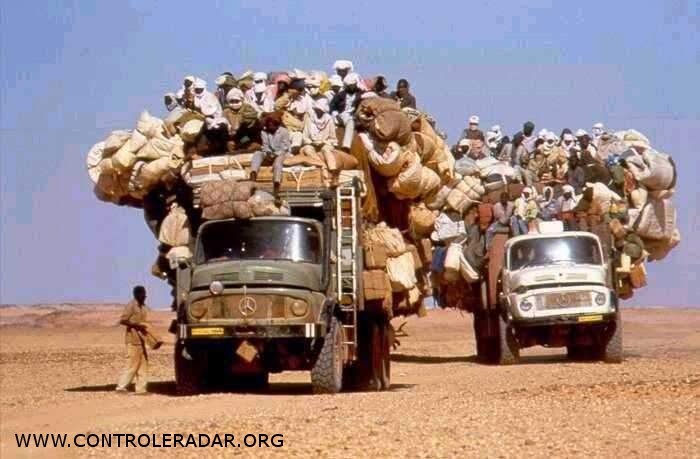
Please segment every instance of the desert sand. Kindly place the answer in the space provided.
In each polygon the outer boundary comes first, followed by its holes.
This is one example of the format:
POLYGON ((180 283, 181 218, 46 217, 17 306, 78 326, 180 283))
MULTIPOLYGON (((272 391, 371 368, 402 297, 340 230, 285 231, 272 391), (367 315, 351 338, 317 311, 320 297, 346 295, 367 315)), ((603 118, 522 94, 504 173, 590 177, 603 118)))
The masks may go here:
POLYGON ((358 457, 551 457, 580 456, 699 457, 700 443, 700 309, 624 309, 626 361, 621 365, 567 361, 564 349, 527 349, 521 364, 504 368, 476 363, 470 316, 456 311, 430 311, 426 318, 395 319, 396 326, 406 321, 400 347, 393 353, 392 390, 385 392, 344 393, 333 396, 312 396, 307 373, 273 374, 271 387, 260 393, 216 393, 190 397, 176 397, 172 364, 173 336, 165 332, 173 313, 154 312, 154 322, 168 340, 161 350, 151 353, 151 396, 139 397, 115 393, 115 382, 125 362, 122 327, 117 326, 120 305, 49 305, 34 307, 0 307, 0 453, 1 457, 146 456, 199 456, 358 457), (284 434, 283 448, 121 449, 17 449, 15 433, 155 433, 233 433, 237 439, 248 433, 284 434))

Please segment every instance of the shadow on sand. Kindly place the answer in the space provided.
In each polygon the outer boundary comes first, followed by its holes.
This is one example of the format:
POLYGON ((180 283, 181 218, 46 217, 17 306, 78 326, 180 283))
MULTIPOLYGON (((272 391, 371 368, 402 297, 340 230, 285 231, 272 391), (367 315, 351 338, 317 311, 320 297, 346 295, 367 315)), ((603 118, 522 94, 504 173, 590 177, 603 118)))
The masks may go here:
MULTIPOLYGON (((268 387, 256 389, 236 387, 231 385, 214 388, 206 391, 205 394, 215 394, 219 393, 228 394, 255 394, 275 396, 290 396, 313 395, 310 382, 280 382, 278 383, 270 383, 268 387)), ((148 383, 148 391, 152 394, 175 397, 178 396, 175 383, 174 381, 154 381, 148 383)), ((87 393, 105 393, 114 392, 116 388, 116 384, 105 384, 107 385, 84 386, 74 387, 65 389, 66 392, 87 393)), ((414 384, 392 384, 389 392, 413 388, 414 384)), ((348 390, 343 393, 371 392, 372 391, 352 390, 348 390)), ((133 387, 131 385, 129 394, 133 393, 133 387)))

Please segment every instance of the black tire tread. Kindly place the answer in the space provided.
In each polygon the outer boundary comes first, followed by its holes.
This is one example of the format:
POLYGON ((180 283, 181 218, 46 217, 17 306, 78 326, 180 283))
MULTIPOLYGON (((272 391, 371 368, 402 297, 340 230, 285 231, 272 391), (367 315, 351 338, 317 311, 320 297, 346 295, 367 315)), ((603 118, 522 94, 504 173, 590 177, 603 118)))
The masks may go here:
POLYGON ((176 394, 183 396, 189 396, 201 394, 203 389, 200 379, 201 375, 195 362, 186 359, 181 355, 185 345, 177 343, 175 347, 174 357, 175 363, 176 394))
POLYGON ((332 317, 329 330, 325 337, 323 345, 316 362, 311 371, 312 392, 316 394, 334 394, 342 391, 342 373, 339 375, 335 374, 336 365, 334 360, 336 356, 335 348, 336 344, 336 334, 341 333, 340 322, 336 317, 332 317))

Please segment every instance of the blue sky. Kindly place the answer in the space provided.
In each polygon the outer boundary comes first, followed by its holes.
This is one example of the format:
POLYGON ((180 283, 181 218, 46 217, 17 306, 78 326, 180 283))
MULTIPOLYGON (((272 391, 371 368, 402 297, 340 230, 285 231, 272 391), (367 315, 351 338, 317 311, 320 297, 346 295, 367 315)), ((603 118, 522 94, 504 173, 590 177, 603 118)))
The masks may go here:
POLYGON ((135 283, 147 285, 153 307, 168 305, 168 286, 149 275, 157 247, 139 211, 101 203, 94 198, 84 167, 86 151, 115 128, 132 128, 141 109, 162 115, 162 93, 176 89, 184 75, 195 74, 212 82, 224 70, 322 69, 329 71, 334 59, 351 58, 362 75, 386 74, 392 85, 402 76, 410 79, 420 107, 430 112, 454 142, 470 114, 479 114, 484 125, 500 124, 511 135, 527 118, 558 133, 563 127, 589 129, 597 120, 617 129, 634 127, 647 134, 658 149, 673 155, 681 171, 676 199, 683 242, 664 262, 649 264, 650 284, 628 304, 689 306, 700 304, 700 244, 694 236, 700 229, 700 150, 697 139, 700 134, 700 2, 694 1, 643 2, 625 1, 550 2, 538 1, 373 2, 357 0, 345 2, 3 2, 0 14, 0 303, 25 303, 84 301, 124 301, 135 283))

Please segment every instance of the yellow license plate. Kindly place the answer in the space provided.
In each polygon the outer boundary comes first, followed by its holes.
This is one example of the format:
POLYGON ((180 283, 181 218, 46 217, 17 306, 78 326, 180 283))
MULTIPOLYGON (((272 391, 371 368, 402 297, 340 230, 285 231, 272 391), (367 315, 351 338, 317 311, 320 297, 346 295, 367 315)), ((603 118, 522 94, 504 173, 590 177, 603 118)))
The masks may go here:
POLYGON ((578 322, 595 322, 604 320, 602 315, 590 315, 588 316, 582 316, 578 317, 578 322))
POLYGON ((192 336, 219 336, 224 334, 224 329, 220 327, 209 327, 205 328, 194 328, 190 331, 192 336))

